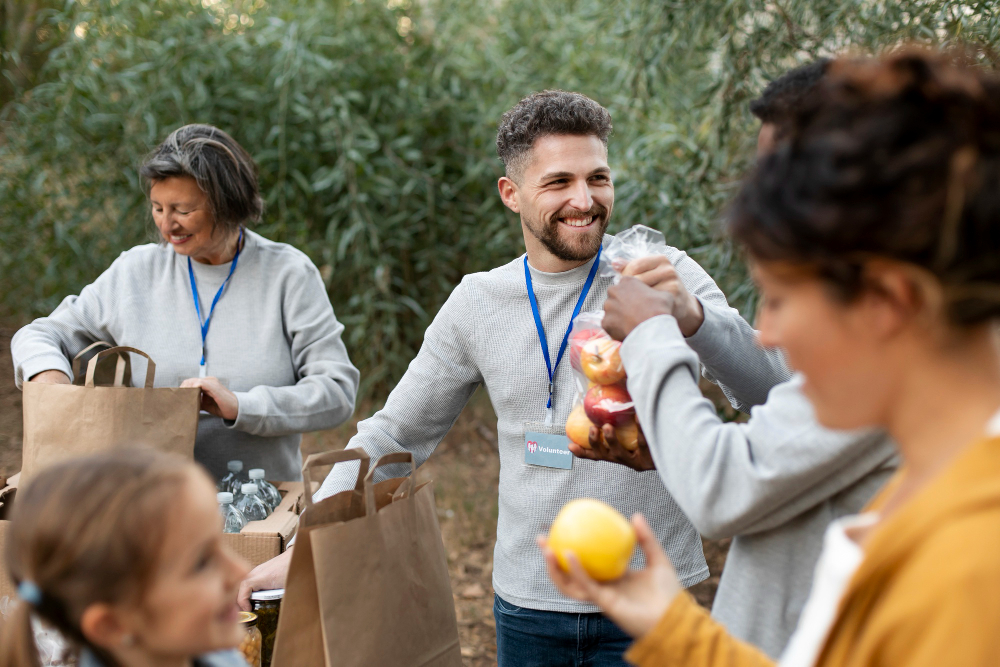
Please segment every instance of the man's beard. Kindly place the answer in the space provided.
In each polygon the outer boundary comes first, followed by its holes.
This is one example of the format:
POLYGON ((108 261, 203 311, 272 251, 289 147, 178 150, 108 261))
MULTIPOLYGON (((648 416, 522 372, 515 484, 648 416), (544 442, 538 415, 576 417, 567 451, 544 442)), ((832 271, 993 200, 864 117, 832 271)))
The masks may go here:
POLYGON ((581 216, 578 211, 561 212, 552 218, 553 222, 548 224, 535 220, 524 218, 525 225, 533 236, 541 242, 551 254, 562 261, 586 261, 595 256, 603 240, 603 235, 609 224, 608 208, 595 202, 591 209, 581 216), (594 229, 586 235, 582 235, 573 243, 568 242, 560 236, 560 218, 567 217, 574 213, 579 217, 597 216, 594 229))

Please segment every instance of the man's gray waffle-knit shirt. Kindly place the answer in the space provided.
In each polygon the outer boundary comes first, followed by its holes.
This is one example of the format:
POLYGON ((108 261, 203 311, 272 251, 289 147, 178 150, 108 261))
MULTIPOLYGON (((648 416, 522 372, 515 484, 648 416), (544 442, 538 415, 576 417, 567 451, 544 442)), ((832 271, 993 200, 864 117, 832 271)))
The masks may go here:
MULTIPOLYGON (((411 451, 418 465, 425 462, 454 423, 471 395, 481 383, 486 387, 498 418, 498 437, 500 460, 499 511, 492 583, 498 595, 511 604, 533 609, 568 612, 593 612, 596 607, 562 597, 550 581, 534 538, 546 531, 562 505, 575 498, 590 497, 606 501, 627 516, 640 512, 646 517, 670 557, 685 587, 705 579, 708 574, 699 536, 664 487, 656 471, 638 473, 621 465, 577 459, 569 471, 524 464, 524 424, 545 420, 548 377, 526 289, 523 257, 487 273, 469 274, 452 293, 427 330, 422 347, 381 411, 359 424, 358 433, 347 446, 364 448, 372 460, 390 452, 411 451)), ((553 362, 593 261, 569 271, 553 274, 532 270, 532 279, 553 362)), ((746 352, 747 390, 752 402, 762 402, 771 386, 789 376, 782 358, 750 344, 746 352)), ((688 289, 704 302, 719 304, 734 320, 734 325, 751 329, 735 310, 727 308, 724 295, 699 265, 682 252, 671 248, 669 256, 688 289)), ((555 370, 554 423, 563 425, 573 405, 574 383, 568 357, 555 370)), ((320 499, 354 486, 358 464, 341 464, 335 467, 315 496, 320 499)), ((601 311, 611 279, 597 277, 582 310, 601 311)), ((376 480, 405 475, 409 467, 396 465, 378 468, 376 480)), ((642 565, 637 554, 632 566, 642 565)))
MULTIPOLYGON (((343 326, 336 318, 318 270, 304 253, 286 244, 273 242, 247 230, 238 265, 213 314, 207 337, 207 373, 225 380, 240 404, 234 423, 201 412, 194 456, 217 479, 226 473, 227 460, 242 459, 245 469, 263 468, 269 480, 301 480, 300 433, 331 428, 345 421, 353 412, 359 374, 350 361, 341 337, 343 326)), ((37 373, 55 368, 71 376, 70 359, 92 342, 101 340, 143 350, 156 362, 155 387, 175 387, 185 378, 198 377, 201 348, 200 326, 193 302, 187 260, 165 244, 139 245, 125 252, 78 296, 68 296, 49 317, 39 318, 16 333, 11 344, 17 386, 37 373)), ((201 302, 206 309, 229 272, 231 264, 210 265, 192 262, 201 302)), ((146 361, 133 354, 133 380, 140 386, 145 375, 146 361)))

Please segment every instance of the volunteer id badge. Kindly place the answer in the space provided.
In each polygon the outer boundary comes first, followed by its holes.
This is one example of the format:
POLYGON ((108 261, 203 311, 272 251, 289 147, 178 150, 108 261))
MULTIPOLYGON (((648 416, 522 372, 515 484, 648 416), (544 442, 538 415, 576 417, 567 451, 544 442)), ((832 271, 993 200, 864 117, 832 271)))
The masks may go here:
POLYGON ((526 464, 559 469, 572 469, 574 456, 568 449, 569 438, 564 433, 542 423, 530 423, 525 425, 524 444, 524 460, 526 464))

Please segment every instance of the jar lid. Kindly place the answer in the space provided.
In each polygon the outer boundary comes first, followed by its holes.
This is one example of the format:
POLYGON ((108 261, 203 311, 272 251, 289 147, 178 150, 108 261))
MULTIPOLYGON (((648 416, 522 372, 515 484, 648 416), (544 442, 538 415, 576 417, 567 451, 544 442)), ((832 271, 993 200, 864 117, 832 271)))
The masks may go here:
POLYGON ((282 588, 281 589, 261 590, 253 592, 250 599, 253 601, 265 601, 282 600, 286 589, 282 588))
POLYGON ((257 614, 250 612, 241 611, 239 614, 239 624, 244 625, 251 626, 255 626, 257 623, 257 614))

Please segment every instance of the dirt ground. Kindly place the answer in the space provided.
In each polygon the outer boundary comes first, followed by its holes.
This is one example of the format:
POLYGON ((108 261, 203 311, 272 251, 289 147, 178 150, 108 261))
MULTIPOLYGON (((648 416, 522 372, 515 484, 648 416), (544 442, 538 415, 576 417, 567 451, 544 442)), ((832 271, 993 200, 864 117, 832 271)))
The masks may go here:
MULTIPOLYGON (((465 664, 470 667, 486 667, 496 664, 495 625, 492 612, 493 590, 491 582, 498 504, 497 500, 499 469, 496 436, 496 418, 484 393, 479 390, 432 457, 418 472, 422 479, 433 479, 439 518, 447 551, 465 664)), ((14 474, 20 467, 21 443, 21 395, 14 385, 10 348, 11 331, 0 330, 0 476, 14 474)), ((711 606, 728 547, 728 540, 714 542, 705 540, 704 546, 711 573, 711 578, 691 589, 700 604, 711 606)), ((304 454, 342 448, 355 430, 356 420, 335 430, 305 435, 302 448, 304 454)), ((370 410, 361 407, 356 414, 367 415, 370 410)))
POLYGON ((12 475, 21 468, 22 410, 21 393, 14 384, 13 369, 10 352, 10 341, 13 331, 0 329, 0 479, 12 475))

